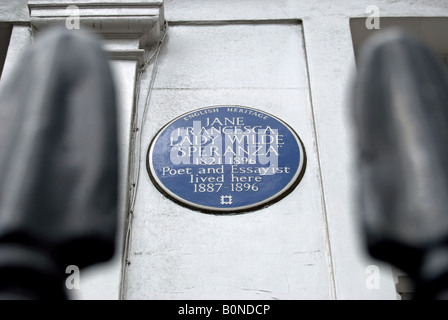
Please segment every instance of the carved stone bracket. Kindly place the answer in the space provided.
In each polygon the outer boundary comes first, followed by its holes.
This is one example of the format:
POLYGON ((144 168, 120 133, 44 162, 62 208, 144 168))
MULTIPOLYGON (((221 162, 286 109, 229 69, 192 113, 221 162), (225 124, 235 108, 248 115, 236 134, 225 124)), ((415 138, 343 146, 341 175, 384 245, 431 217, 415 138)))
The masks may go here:
POLYGON ((89 29, 104 38, 104 47, 109 53, 113 59, 124 60, 134 60, 141 61, 144 55, 144 51, 158 42, 164 25, 164 18, 163 1, 124 0, 119 1, 89 0, 80 1, 66 0, 32 0, 27 3, 30 11, 30 19, 34 34, 50 26, 60 25, 71 28, 89 29))

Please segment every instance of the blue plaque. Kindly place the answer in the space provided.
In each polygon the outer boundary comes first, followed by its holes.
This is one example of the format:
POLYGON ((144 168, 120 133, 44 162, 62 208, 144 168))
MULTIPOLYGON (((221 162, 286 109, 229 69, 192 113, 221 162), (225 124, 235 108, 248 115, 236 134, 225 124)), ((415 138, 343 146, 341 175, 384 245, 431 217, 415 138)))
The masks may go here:
POLYGON ((306 164, 306 156, 301 140, 291 127, 276 117, 265 112, 253 108, 238 106, 213 106, 195 110, 180 116, 170 122, 161 129, 150 144, 147 157, 147 168, 152 181, 160 191, 179 204, 208 213, 235 213, 256 210, 267 206, 283 198, 295 188, 303 176, 306 164))

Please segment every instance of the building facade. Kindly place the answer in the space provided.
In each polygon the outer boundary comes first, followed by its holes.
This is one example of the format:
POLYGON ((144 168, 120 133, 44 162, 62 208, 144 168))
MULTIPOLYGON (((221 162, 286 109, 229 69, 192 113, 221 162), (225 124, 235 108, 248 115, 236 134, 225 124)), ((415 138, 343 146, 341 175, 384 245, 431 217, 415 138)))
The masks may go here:
POLYGON ((353 137, 350 97, 357 56, 362 43, 372 34, 392 26, 401 27, 423 40, 443 57, 448 56, 448 2, 442 0, 398 1, 384 0, 340 1, 270 1, 236 0, 224 1, 176 0, 154 1, 121 0, 7 1, 0 2, 0 61, 2 81, 11 74, 22 53, 45 28, 59 23, 70 29, 88 29, 98 33, 109 55, 119 98, 121 180, 120 207, 121 232, 117 239, 117 253, 113 261, 81 271, 80 289, 72 291, 74 299, 398 299, 405 297, 408 290, 399 271, 367 256, 357 219, 353 137), (300 137, 307 155, 307 165, 302 180, 290 194, 268 207, 236 215, 213 215, 181 206, 157 190, 147 171, 147 152, 152 140, 163 126, 183 114, 208 106, 249 106, 284 120, 300 137))

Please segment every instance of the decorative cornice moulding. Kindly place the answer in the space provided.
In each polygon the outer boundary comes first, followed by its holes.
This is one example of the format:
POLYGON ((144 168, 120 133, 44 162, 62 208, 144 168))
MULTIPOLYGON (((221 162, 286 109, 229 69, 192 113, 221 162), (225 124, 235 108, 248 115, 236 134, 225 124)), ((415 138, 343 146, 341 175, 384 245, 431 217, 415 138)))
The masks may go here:
POLYGON ((67 26, 67 21, 77 19, 80 28, 86 28, 98 34, 108 42, 113 41, 118 41, 127 44, 121 48, 117 48, 117 46, 112 46, 116 49, 108 50, 113 57, 123 59, 135 59, 140 58, 145 49, 152 47, 159 40, 164 24, 164 18, 163 1, 138 1, 134 0, 108 1, 95 0, 67 1, 32 0, 28 2, 31 24, 36 33, 50 26, 63 25, 67 26))

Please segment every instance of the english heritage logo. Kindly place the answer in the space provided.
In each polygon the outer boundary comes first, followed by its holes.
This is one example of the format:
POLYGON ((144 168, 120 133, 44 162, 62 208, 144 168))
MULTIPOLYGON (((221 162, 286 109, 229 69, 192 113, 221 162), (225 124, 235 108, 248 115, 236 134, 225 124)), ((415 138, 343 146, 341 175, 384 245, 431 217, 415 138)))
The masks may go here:
POLYGON ((179 204, 208 213, 235 213, 256 210, 280 200, 292 191, 300 181, 305 171, 306 157, 302 142, 294 130, 281 120, 267 113, 253 108, 238 106, 214 106, 195 110, 180 116, 163 127, 155 137, 149 146, 147 160, 147 167, 151 178, 158 190, 179 204))

